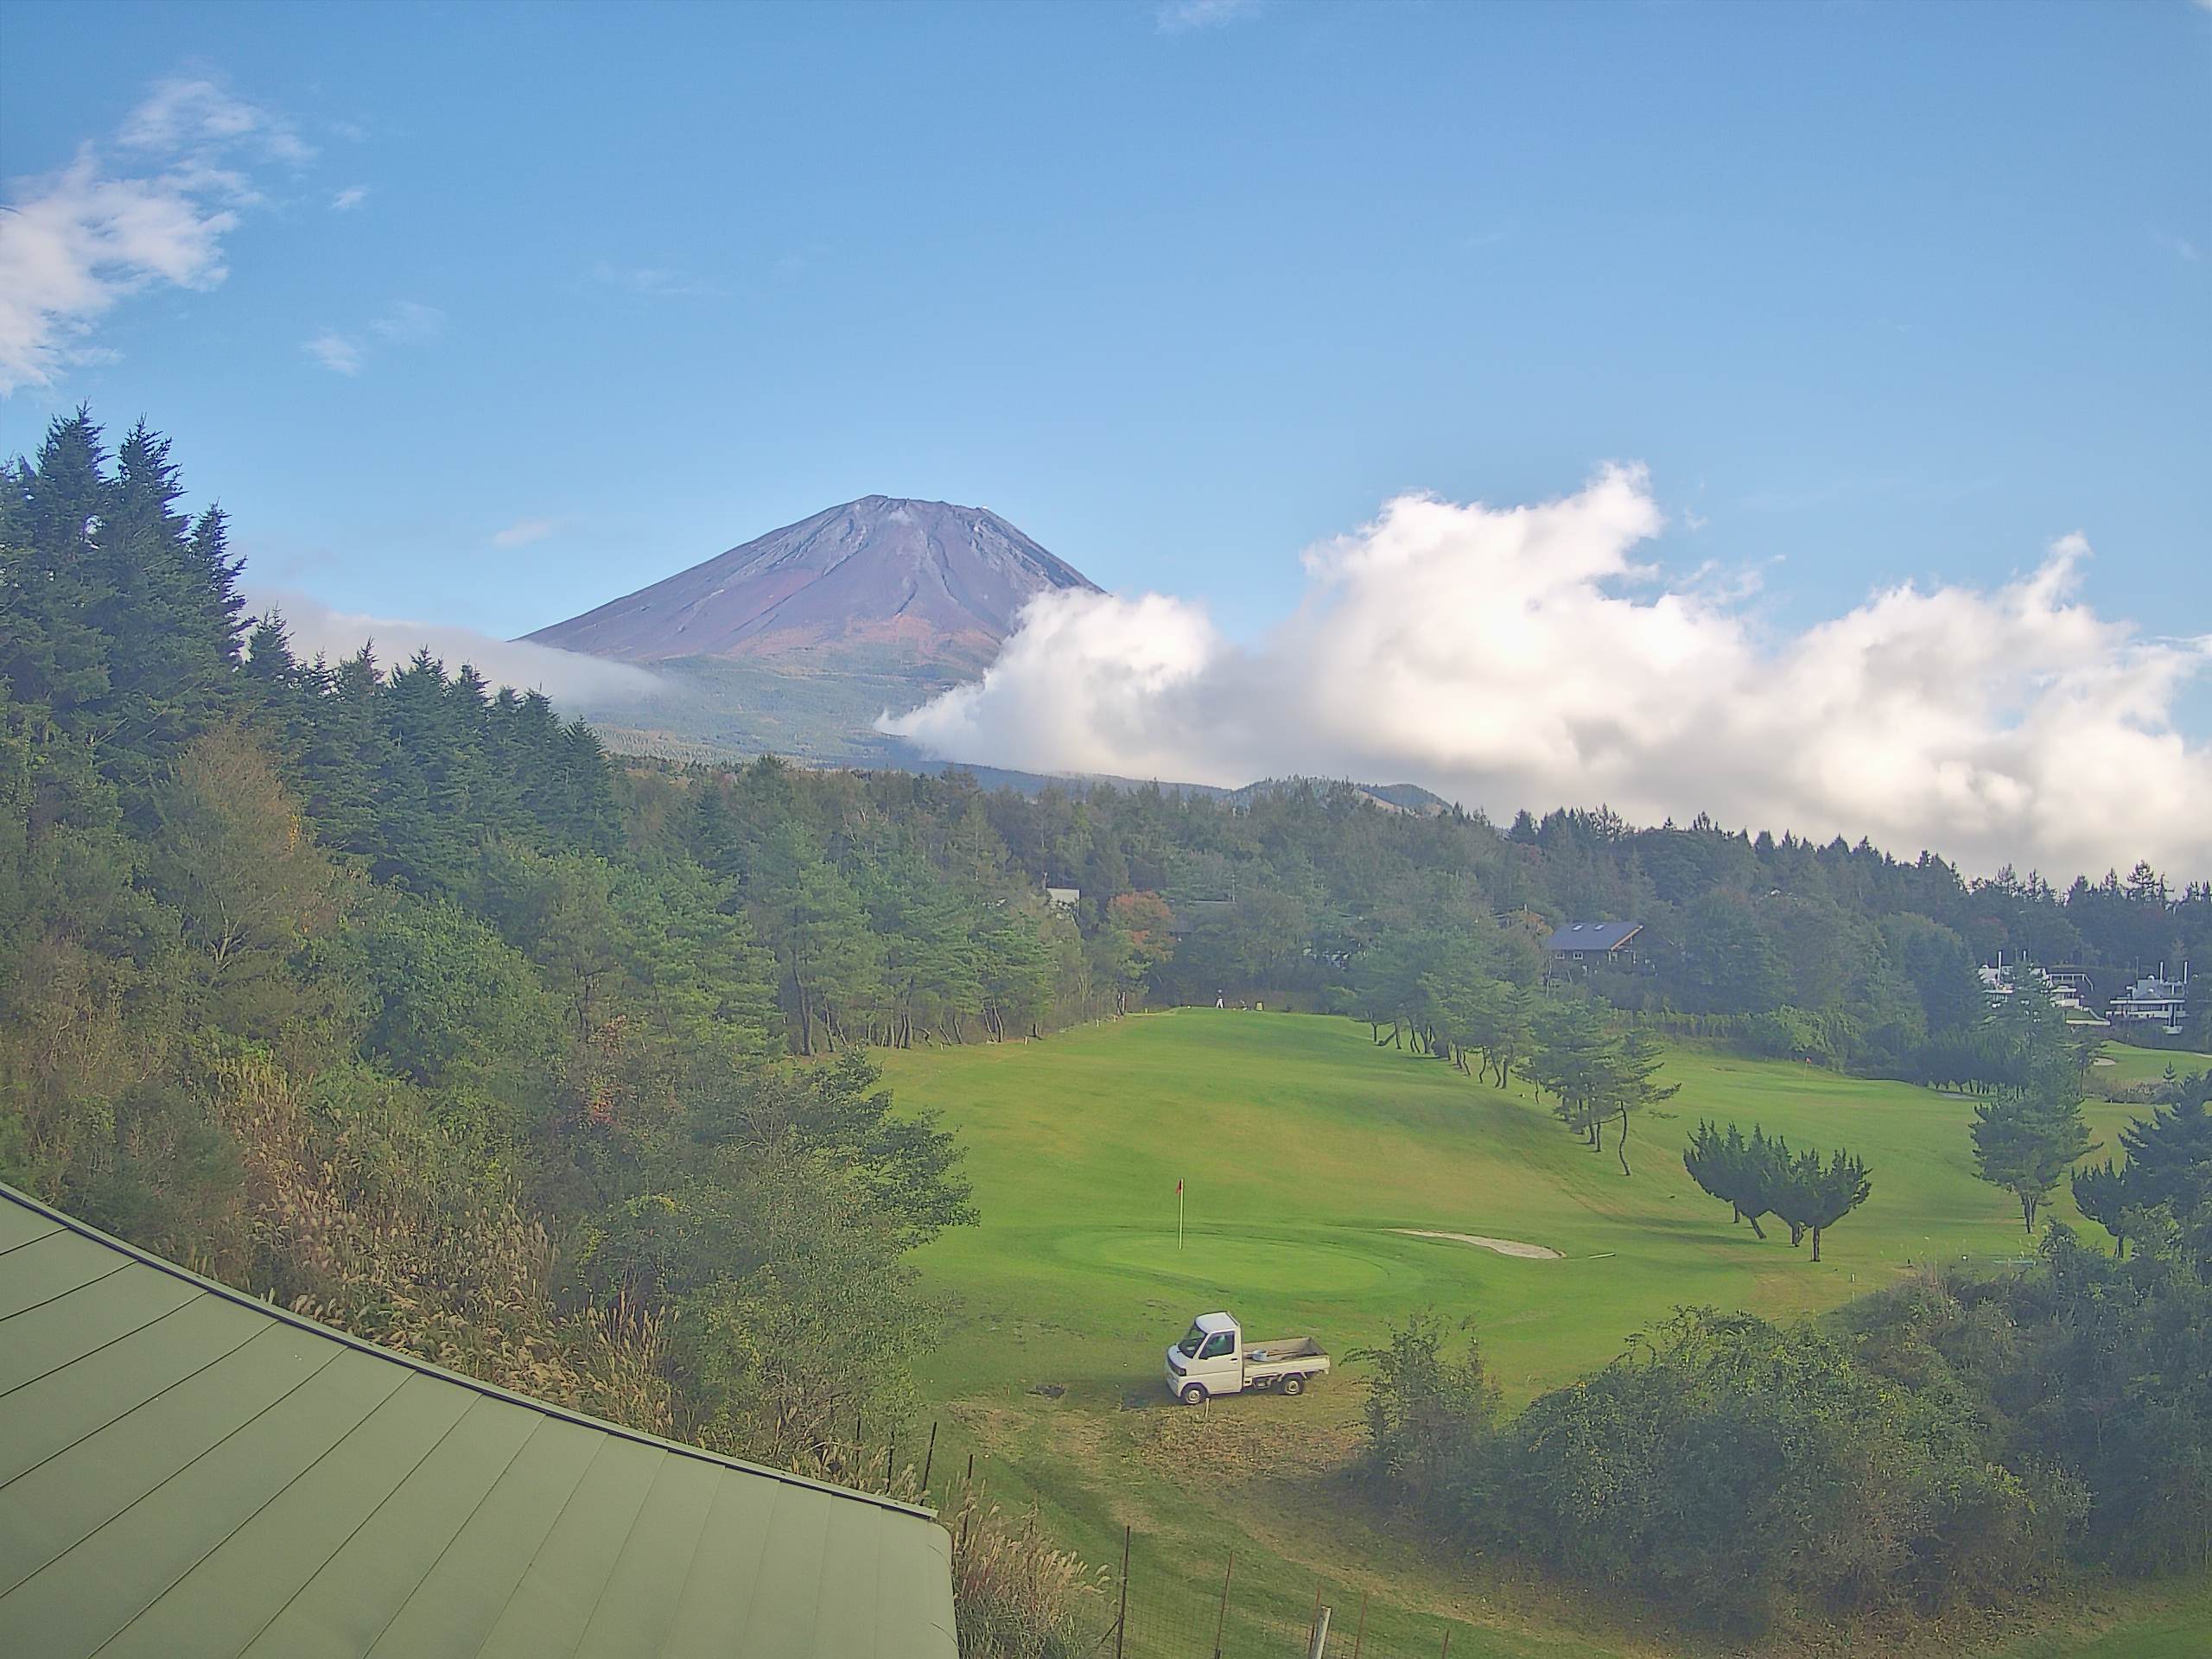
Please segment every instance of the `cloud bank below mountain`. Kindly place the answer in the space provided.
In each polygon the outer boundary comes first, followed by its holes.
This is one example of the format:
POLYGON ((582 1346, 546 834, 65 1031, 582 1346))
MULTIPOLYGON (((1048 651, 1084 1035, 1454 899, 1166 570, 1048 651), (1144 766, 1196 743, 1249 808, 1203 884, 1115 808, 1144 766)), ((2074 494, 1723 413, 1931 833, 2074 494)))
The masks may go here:
POLYGON ((1796 635, 1774 637, 1748 597, 1667 583, 1636 554, 1663 525, 1642 468, 1611 466, 1564 499, 1503 508, 1409 494, 1388 502, 1373 524, 1306 554, 1307 590, 1295 612, 1251 649, 1224 640, 1200 606, 1170 596, 1052 593, 1033 600, 985 677, 879 725, 944 758, 1033 770, 1095 772, 1221 784, 1300 772, 1419 782, 1491 811, 1601 803, 1644 823, 1707 812, 1724 823, 1873 841, 1907 857, 1925 846, 1982 872, 2008 862, 2065 874, 2150 858, 2184 878, 2212 874, 2212 747, 2186 737, 2174 721, 2179 696, 2212 665, 2212 636, 2166 639, 2100 616, 2076 595, 2088 542, 2068 536, 2030 573, 1999 588, 1897 586, 1796 635))
POLYGON ((372 644, 378 664, 388 672, 425 647, 452 672, 470 664, 492 685, 543 691, 556 704, 587 703, 597 709, 644 698, 664 688, 661 679, 643 669, 527 641, 502 639, 470 628, 340 611, 294 588, 268 588, 248 592, 249 608, 257 615, 281 615, 295 655, 304 663, 320 655, 336 662, 372 644))

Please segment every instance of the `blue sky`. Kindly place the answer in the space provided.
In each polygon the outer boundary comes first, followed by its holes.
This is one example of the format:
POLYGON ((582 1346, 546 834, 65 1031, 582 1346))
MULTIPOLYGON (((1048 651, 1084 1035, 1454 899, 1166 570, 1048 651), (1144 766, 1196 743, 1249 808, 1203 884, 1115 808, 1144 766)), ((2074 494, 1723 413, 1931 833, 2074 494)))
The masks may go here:
MULTIPOLYGON (((50 413, 83 399, 117 423, 143 412, 175 435, 192 485, 224 498, 259 575, 344 607, 518 634, 836 501, 878 491, 990 505, 1111 588, 1202 601, 1229 639, 1255 639, 1306 592, 1300 550, 1363 525, 1407 490, 1504 505, 1569 495, 1607 461, 1643 462, 1665 526, 1639 553, 1679 582, 1745 588, 1756 626, 1802 630, 1898 580, 1987 585, 2037 568, 2058 537, 2088 535, 2082 597, 2155 633, 2212 632, 2212 11, 2190 0, 2096 6, 1148 4, 806 7, 48 5, 13 0, 0 28, 0 166, 20 207, 91 145, 99 177, 173 173, 193 135, 119 136, 162 86, 202 86, 247 115, 203 122, 199 211, 232 217, 184 284, 142 271, 59 334, 47 372, 0 402, 0 448, 29 446, 50 413)), ((2196 734, 2212 726, 2201 684, 2176 704, 2196 734)))
POLYGON ((1605 459, 1644 460, 1672 520, 1668 561, 1788 562, 1766 582, 1778 605, 1821 612, 1893 576, 1999 575, 2077 528, 2095 541, 2100 601, 2134 614, 2211 613, 2212 16, 2183 3, 2087 7, 1228 7, 1210 28, 1150 8, 50 7, 16 2, 6 21, 0 148, 8 175, 43 174, 115 128, 162 78, 200 74, 292 123, 313 159, 257 169, 269 200, 226 238, 220 286, 132 296, 97 329, 117 359, 17 392, 3 407, 10 449, 76 398, 118 420, 143 410, 177 435, 193 480, 237 504, 245 541, 338 601, 445 613, 495 632, 535 626, 838 499, 875 490, 991 505, 1109 586, 1203 591, 1233 630, 1281 610, 1306 543, 1353 528, 1402 488, 1505 501, 1560 493, 1605 459), (317 367, 302 344, 330 331, 365 341, 356 375, 317 367), (442 313, 435 338, 386 342, 373 331, 399 305, 442 313), (495 531, 536 519, 558 527, 525 549, 490 546, 495 531))

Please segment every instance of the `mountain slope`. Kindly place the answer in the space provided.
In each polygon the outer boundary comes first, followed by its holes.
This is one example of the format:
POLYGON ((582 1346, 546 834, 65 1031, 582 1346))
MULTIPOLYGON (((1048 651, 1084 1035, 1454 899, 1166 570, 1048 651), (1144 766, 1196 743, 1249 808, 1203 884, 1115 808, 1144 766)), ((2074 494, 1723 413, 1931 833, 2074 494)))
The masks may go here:
POLYGON ((991 512, 945 503, 872 496, 817 513, 582 614, 528 635, 535 642, 630 663, 650 664, 685 658, 767 658, 830 648, 913 663, 940 663, 978 670, 988 663, 1025 603, 1036 593, 1071 588, 1098 592, 1087 578, 991 512))

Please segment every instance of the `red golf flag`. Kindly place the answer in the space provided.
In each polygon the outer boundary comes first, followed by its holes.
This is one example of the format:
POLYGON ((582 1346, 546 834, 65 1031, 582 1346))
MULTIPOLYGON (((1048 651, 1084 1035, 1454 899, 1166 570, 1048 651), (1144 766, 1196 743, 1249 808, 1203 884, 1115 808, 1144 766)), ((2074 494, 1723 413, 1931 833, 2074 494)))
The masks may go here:
POLYGON ((1184 1183, 1179 1178, 1177 1184, 1177 1191, 1179 1197, 1182 1195, 1184 1189, 1184 1183))

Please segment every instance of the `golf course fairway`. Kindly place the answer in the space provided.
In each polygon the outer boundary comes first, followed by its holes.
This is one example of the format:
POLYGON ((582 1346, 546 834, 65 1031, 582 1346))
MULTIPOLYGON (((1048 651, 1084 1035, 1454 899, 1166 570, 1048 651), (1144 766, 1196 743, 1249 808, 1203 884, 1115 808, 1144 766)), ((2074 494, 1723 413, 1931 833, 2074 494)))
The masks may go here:
MULTIPOLYGON (((1519 1078, 1503 1091, 1434 1061, 1371 1042, 1366 1026, 1321 1016, 1182 1008, 1078 1028, 1039 1041, 932 1047, 878 1056, 902 1106, 935 1110, 961 1139, 982 1224, 944 1235, 915 1258, 947 1316, 944 1339, 922 1369, 941 1475, 974 1453, 988 1501, 1013 1510, 1034 1503, 1048 1531, 1094 1564, 1119 1563, 1124 1526, 1134 1531, 1128 1654, 1211 1653, 1218 1619, 1224 1656, 1288 1652, 1319 1593, 1345 1622, 1365 1599, 1365 1653, 1435 1654, 1448 1626, 1454 1656, 1719 1653, 1520 1577, 1456 1565, 1357 1498, 1344 1475, 1359 1445, 1362 1363, 1349 1356, 1419 1309, 1470 1322, 1511 1405, 1613 1359, 1629 1336, 1688 1303, 1780 1316, 1826 1309, 1935 1262, 1989 1267, 2030 1253, 2016 1203, 1973 1174, 1967 1101, 1920 1088, 1680 1047, 1662 1074, 1681 1092, 1634 1120, 1624 1178, 1611 1133, 1598 1154, 1560 1126, 1519 1078), (1818 1265, 1775 1224, 1763 1242, 1693 1185, 1680 1153, 1700 1117, 1784 1134, 1795 1148, 1847 1147, 1871 1166, 1872 1197, 1825 1236, 1818 1265), (1182 1408, 1164 1391, 1161 1354, 1196 1313, 1230 1309, 1255 1337, 1316 1335, 1338 1367, 1299 1399, 1252 1395, 1182 1408), (1461 1234, 1542 1246, 1560 1258, 1533 1260, 1400 1230, 1461 1234), (1218 1603, 1229 1551, 1237 1552, 1225 1618, 1218 1603), (1179 1243, 1177 1181, 1187 1205, 1179 1243)), ((2193 1630, 2212 1597, 2171 1586, 2112 1594, 2074 1630, 2012 1638, 1984 1626, 1920 1633, 1918 1650, 2056 1658, 2139 1630, 2144 1644, 2093 1649, 2160 1654, 2159 1620, 2193 1630)), ((2091 1102, 2087 1116, 2101 1158, 2137 1109, 2091 1102)), ((2063 1186, 2046 1213, 2082 1226, 2063 1186)))

